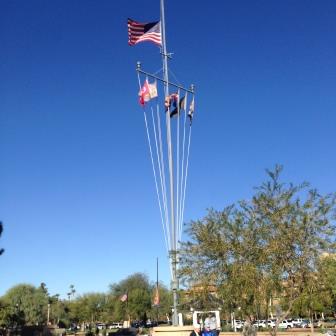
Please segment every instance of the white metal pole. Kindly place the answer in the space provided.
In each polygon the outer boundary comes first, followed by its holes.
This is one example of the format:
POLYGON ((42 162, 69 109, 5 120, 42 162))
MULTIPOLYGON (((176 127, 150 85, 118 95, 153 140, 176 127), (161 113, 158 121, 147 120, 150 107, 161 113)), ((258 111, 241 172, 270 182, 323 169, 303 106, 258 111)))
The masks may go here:
MULTIPOLYGON (((166 113, 167 143, 168 149, 169 175, 170 179, 170 210, 171 214, 170 218, 171 224, 171 248, 170 255, 172 266, 172 280, 173 302, 173 325, 176 326, 178 325, 177 303, 177 289, 178 285, 177 278, 177 271, 176 267, 177 262, 176 239, 176 231, 174 211, 174 187, 173 164, 171 134, 170 114, 168 110, 166 113)), ((161 0, 160 4, 161 10, 161 23, 162 45, 163 63, 164 87, 165 97, 169 97, 168 70, 168 59, 165 36, 165 25, 164 4, 164 0, 161 0)))

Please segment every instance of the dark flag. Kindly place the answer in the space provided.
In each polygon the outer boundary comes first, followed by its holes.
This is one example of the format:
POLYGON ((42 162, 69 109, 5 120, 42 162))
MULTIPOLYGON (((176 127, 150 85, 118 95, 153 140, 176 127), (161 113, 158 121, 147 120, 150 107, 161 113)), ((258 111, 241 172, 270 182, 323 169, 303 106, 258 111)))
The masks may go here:
POLYGON ((173 111, 176 107, 177 109, 177 104, 179 100, 179 96, 178 93, 174 93, 172 94, 171 94, 165 98, 165 105, 166 113, 172 107, 173 111))
POLYGON ((140 23, 129 18, 128 21, 128 44, 132 46, 136 44, 141 42, 148 41, 152 42, 158 45, 162 45, 161 34, 161 22, 159 21, 148 23, 140 23))
POLYGON ((179 108, 177 108, 177 103, 173 104, 173 108, 175 105, 175 107, 170 113, 170 117, 174 117, 173 116, 178 114, 180 110, 185 110, 185 96, 183 97, 179 100, 179 108))

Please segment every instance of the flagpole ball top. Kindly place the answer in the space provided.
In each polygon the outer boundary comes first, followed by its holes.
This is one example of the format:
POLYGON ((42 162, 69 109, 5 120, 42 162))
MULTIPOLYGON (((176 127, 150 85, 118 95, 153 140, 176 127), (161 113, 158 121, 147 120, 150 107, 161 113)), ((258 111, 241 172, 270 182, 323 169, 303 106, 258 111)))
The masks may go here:
POLYGON ((140 70, 141 68, 141 62, 139 61, 137 61, 137 70, 140 70))

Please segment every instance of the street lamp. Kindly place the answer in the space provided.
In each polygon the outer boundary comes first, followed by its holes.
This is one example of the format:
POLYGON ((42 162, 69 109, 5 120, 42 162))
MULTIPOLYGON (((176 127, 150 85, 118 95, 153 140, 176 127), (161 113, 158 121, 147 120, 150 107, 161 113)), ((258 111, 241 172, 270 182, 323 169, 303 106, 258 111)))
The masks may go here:
POLYGON ((47 318, 47 326, 49 326, 50 322, 50 302, 48 302, 47 318))

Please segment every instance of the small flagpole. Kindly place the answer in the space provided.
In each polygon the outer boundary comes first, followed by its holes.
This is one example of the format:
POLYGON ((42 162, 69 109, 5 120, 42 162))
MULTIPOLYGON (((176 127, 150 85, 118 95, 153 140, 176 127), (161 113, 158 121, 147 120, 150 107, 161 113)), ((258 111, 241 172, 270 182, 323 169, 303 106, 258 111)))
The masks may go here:
POLYGON ((159 280, 158 275, 158 256, 157 259, 157 279, 156 284, 158 289, 159 283, 159 282, 158 278, 159 280))
MULTIPOLYGON (((158 256, 157 258, 157 274, 156 289, 156 295, 159 295, 159 282, 158 278, 159 280, 158 271, 158 256)), ((157 305, 157 323, 159 320, 159 302, 157 305)))
MULTIPOLYGON (((170 114, 168 110, 166 113, 167 136, 168 156, 169 165, 170 187, 170 207, 171 217, 170 215, 171 223, 171 236, 172 234, 171 244, 172 244, 170 253, 172 273, 172 283, 171 285, 173 293, 173 325, 178 326, 177 302, 178 298, 177 297, 178 282, 177 275, 177 253, 176 230, 174 208, 174 187, 173 164, 172 150, 171 133, 170 114)), ((166 45, 165 32, 164 0, 160 1, 161 9, 161 22, 162 44, 163 66, 164 83, 164 87, 165 97, 169 96, 168 71, 168 57, 166 45)))

